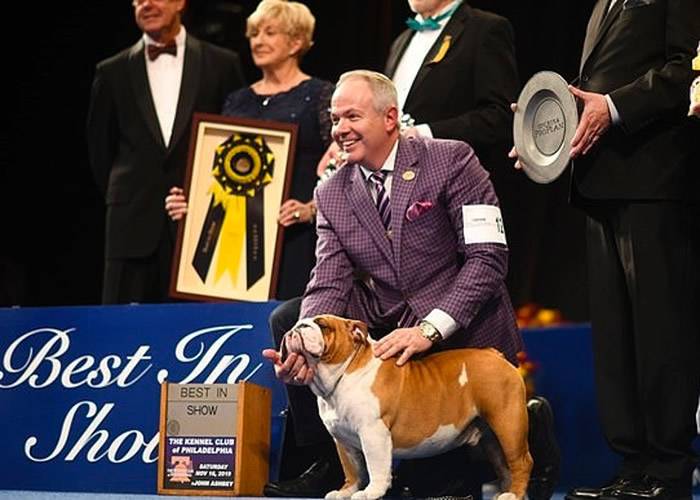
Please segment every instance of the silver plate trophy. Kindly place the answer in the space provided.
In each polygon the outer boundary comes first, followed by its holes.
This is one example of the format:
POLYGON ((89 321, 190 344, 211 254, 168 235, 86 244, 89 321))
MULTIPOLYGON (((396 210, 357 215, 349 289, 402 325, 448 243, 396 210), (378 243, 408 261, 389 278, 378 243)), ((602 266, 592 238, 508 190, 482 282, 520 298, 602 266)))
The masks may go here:
POLYGON ((518 98, 513 127, 514 142, 526 175, 535 182, 543 184, 551 182, 560 176, 570 160, 571 142, 578 124, 578 115, 575 98, 568 89, 567 83, 559 74, 549 71, 543 71, 535 74, 526 84, 518 98))

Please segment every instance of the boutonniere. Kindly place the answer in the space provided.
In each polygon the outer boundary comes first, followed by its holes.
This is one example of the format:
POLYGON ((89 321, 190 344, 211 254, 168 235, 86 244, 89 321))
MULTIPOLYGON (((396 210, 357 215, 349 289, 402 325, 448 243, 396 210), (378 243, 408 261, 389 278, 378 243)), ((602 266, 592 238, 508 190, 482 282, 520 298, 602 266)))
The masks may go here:
POLYGON ((437 53, 434 58, 429 62, 433 63, 438 63, 444 58, 448 51, 451 45, 452 37, 451 35, 445 35, 443 39, 440 47, 437 53))
POLYGON ((406 212, 405 216, 408 221, 414 221, 422 215, 431 209, 435 205, 430 201, 418 201, 409 206, 406 212))

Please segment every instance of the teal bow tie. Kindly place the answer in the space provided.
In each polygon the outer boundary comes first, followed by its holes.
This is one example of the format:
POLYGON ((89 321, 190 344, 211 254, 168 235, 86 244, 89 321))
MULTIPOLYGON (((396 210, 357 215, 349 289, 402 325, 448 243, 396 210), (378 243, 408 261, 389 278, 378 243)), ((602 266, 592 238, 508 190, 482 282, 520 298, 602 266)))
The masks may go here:
POLYGON ((427 31, 436 30, 440 28, 439 22, 432 18, 429 18, 423 21, 419 21, 414 18, 408 18, 406 21, 407 26, 411 29, 415 31, 427 31))
POLYGON ((458 2, 450 9, 442 14, 419 21, 414 18, 408 18, 406 21, 407 26, 414 31, 428 31, 440 29, 440 21, 450 17, 459 6, 461 2, 458 2))

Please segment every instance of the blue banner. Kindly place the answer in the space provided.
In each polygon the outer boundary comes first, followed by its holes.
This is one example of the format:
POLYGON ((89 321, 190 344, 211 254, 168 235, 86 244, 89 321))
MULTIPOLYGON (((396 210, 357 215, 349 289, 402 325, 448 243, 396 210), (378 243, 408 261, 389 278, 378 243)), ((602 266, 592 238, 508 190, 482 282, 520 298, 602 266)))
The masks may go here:
MULTIPOLYGON (((166 380, 179 383, 234 383, 247 380, 273 389, 271 453, 271 478, 277 475, 284 418, 279 415, 285 404, 284 386, 275 379, 272 366, 261 357, 261 350, 272 345, 266 320, 277 302, 254 304, 186 304, 10 309, 0 309, 0 424, 3 456, 0 490, 84 491, 151 494, 156 492, 160 382, 166 380)), ((615 472, 618 460, 606 446, 598 422, 594 393, 590 331, 588 324, 523 331, 528 358, 538 366, 534 374, 535 390, 549 399, 554 409, 556 432, 562 452, 561 489, 583 484, 599 484, 615 472)))
POLYGON ((0 309, 0 419, 3 437, 3 471, 0 475, 0 489, 142 493, 156 493, 160 383, 166 380, 179 383, 232 383, 248 381, 273 389, 273 454, 270 465, 276 466, 283 420, 278 416, 285 404, 283 386, 275 380, 271 365, 262 358, 261 350, 272 345, 267 320, 276 303, 261 304, 182 304, 52 308, 0 309))

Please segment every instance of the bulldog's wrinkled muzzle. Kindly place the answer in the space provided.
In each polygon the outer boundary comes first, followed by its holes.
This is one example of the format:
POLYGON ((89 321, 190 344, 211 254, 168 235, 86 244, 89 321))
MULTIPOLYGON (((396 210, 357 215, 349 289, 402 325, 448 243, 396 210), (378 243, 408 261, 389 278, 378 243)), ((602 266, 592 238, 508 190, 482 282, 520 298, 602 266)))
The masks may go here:
POLYGON ((319 354, 313 352, 307 348, 306 341, 303 330, 306 328, 314 328, 304 323, 300 323, 290 330, 283 336, 280 348, 281 360, 283 362, 287 359, 290 353, 297 353, 309 358, 316 360, 319 358, 319 354))

